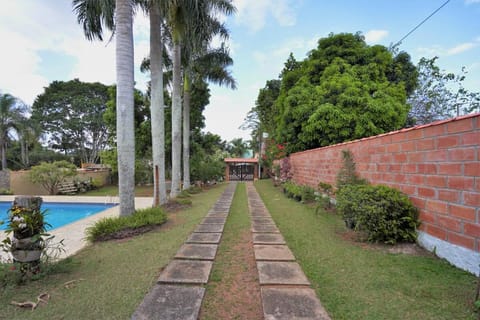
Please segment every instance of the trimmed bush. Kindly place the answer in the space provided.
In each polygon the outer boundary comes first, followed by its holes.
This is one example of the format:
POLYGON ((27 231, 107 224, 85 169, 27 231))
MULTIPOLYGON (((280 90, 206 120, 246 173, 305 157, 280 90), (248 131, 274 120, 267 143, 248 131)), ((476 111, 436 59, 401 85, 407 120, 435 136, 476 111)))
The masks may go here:
POLYGON ((342 215, 348 228, 359 230, 366 232, 369 241, 391 244, 398 242, 415 242, 417 237, 416 230, 419 225, 418 212, 406 195, 395 189, 386 186, 378 185, 374 186, 368 185, 346 185, 339 190, 337 194, 337 209, 342 215))
POLYGON ((290 181, 288 181, 283 184, 283 188, 284 192, 287 196, 287 197, 303 202, 307 202, 315 200, 315 190, 312 188, 308 186, 304 185, 298 185, 290 181))
POLYGON ((148 208, 135 211, 132 215, 120 217, 111 217, 102 219, 98 221, 91 227, 87 228, 86 232, 87 234, 87 239, 92 242, 106 238, 115 233, 128 229, 135 229, 147 226, 151 226, 160 225, 166 222, 167 218, 165 211, 161 208, 157 207, 148 208))

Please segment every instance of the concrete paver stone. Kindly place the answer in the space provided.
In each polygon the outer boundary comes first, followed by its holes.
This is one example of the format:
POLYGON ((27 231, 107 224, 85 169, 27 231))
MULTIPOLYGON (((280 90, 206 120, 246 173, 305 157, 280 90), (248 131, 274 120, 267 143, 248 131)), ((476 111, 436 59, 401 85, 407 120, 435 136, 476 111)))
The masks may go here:
POLYGON ((197 320, 202 301, 205 292, 205 288, 197 286, 190 287, 186 286, 170 285, 163 285, 157 284, 148 294, 132 316, 132 320, 176 320, 180 319, 187 320, 197 320))
POLYGON ((265 225, 252 225, 252 232, 255 233, 280 233, 278 229, 275 225, 267 225, 263 224, 265 225))
POLYGON ((282 235, 278 233, 254 233, 253 236, 253 244, 286 244, 286 243, 282 235))
POLYGON ((182 259, 203 260, 214 260, 217 251, 218 245, 214 244, 183 244, 181 248, 178 251, 175 256, 176 259, 182 259))
POLYGON ((172 260, 162 272, 158 280, 159 283, 174 283, 197 284, 207 284, 209 276, 213 263, 212 261, 184 260, 172 260))
POLYGON ((195 230, 194 232, 201 233, 201 232, 214 233, 219 233, 223 232, 224 224, 199 224, 195 230))
POLYGON ((221 239, 222 233, 192 233, 187 240, 186 243, 198 243, 215 244, 219 244, 221 239))
POLYGON ((306 277, 298 263, 294 262, 277 262, 257 261, 257 269, 259 273, 259 279, 261 285, 310 285, 310 283, 306 277))
POLYGON ((295 257, 289 248, 285 245, 254 245, 254 252, 256 260, 259 261, 263 260, 268 261, 295 261, 295 257))
POLYGON ((319 301, 313 289, 307 288, 272 288, 262 287, 261 292, 264 314, 264 319, 271 320, 329 320, 331 319, 319 301))
POLYGON ((254 217, 251 220, 253 225, 254 224, 274 224, 274 222, 272 218, 268 217, 254 217))
POLYGON ((228 215, 228 213, 214 212, 210 212, 205 216, 208 217, 217 217, 226 218, 228 215))
POLYGON ((201 222, 204 224, 225 224, 226 220, 226 217, 207 217, 201 222))

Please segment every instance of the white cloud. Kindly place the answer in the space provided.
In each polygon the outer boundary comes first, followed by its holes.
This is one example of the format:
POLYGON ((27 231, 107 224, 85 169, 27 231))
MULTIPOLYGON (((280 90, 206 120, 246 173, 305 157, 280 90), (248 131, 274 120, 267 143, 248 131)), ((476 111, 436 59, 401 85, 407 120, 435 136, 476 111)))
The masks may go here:
MULTIPOLYGON (((71 1, 44 0, 40 2, 35 0, 9 1, 0 0, 3 10, 0 11, 0 39, 9 46, 0 51, 0 92, 9 93, 23 100, 28 104, 32 104, 36 96, 53 80, 67 80, 78 78, 83 81, 97 81, 107 84, 113 84, 115 80, 115 37, 109 42, 111 35, 107 29, 104 36, 105 42, 90 42, 84 37, 82 28, 77 22, 76 16, 72 11, 71 1), (58 79, 48 79, 40 73, 42 68, 46 67, 42 62, 40 54, 54 51, 56 55, 69 55, 70 65, 60 66, 66 70, 58 79)), ((146 76, 139 73, 139 65, 143 58, 149 54, 149 20, 142 12, 138 12, 134 22, 135 48, 135 75, 138 88, 145 89, 146 76)))
POLYGON ((383 39, 388 36, 389 32, 386 30, 371 30, 365 33, 365 41, 369 44, 376 44, 380 42, 383 39))
POLYGON ((237 9, 237 13, 235 16, 237 23, 247 26, 252 32, 260 30, 265 26, 269 12, 280 26, 293 26, 296 22, 296 14, 294 8, 294 1, 290 0, 234 0, 234 4, 237 9))
POLYGON ((463 43, 456 46, 447 50, 447 55, 454 55, 459 54, 472 49, 479 45, 478 44, 471 42, 466 42, 468 43, 463 43))
POLYGON ((480 3, 480 0, 465 0, 465 4, 469 5, 472 4, 480 3))

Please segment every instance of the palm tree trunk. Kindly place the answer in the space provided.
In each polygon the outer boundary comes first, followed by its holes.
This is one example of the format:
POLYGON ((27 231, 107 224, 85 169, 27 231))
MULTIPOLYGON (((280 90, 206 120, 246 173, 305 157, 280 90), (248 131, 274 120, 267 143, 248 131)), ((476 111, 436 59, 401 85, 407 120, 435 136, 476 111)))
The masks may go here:
POLYGON ((190 167, 189 163, 190 157, 190 149, 189 151, 190 143, 190 91, 190 79, 187 71, 184 75, 184 86, 183 121, 183 190, 190 188, 190 167))
POLYGON ((161 17, 158 5, 152 1, 150 9, 150 58, 151 80, 151 124, 153 163, 154 189, 154 196, 153 205, 157 206, 166 202, 165 169, 165 132, 163 81, 163 46, 161 24, 161 17))
POLYGON ((173 52, 173 69, 172 108, 172 179, 170 196, 173 198, 177 196, 180 192, 181 166, 181 145, 182 115, 181 92, 181 50, 179 41, 174 41, 173 52))
POLYGON ((1 146, 1 154, 2 170, 6 170, 7 169, 7 165, 6 148, 6 142, 4 141, 2 141, 1 146))
POLYGON ((135 152, 134 129, 134 58, 132 22, 132 0, 116 0, 116 66, 117 90, 116 94, 117 138, 118 163, 119 185, 120 211, 120 216, 124 216, 132 214, 135 210, 134 197, 135 177, 135 152))

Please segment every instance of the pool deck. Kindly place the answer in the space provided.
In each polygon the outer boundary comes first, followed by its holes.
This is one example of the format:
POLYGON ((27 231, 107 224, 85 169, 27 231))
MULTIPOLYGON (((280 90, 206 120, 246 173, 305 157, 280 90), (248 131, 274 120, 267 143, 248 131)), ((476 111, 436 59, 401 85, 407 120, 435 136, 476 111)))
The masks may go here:
MULTIPOLYGON (((115 206, 99 213, 55 229, 49 232, 50 234, 55 236, 54 243, 63 240, 65 252, 61 253, 58 258, 61 259, 73 255, 83 248, 88 245, 88 243, 85 238, 85 230, 101 218, 119 216, 119 207, 115 206)), ((80 203, 91 203, 114 204, 119 202, 118 197, 108 196, 97 197, 63 196, 42 196, 44 202, 57 202, 80 203)), ((147 208, 152 206, 153 200, 151 197, 135 197, 135 208, 138 209, 147 208)), ((4 201, 13 202, 14 196, 0 196, 0 201, 4 201)), ((10 257, 4 252, 0 250, 0 260, 7 259, 10 257)), ((0 242, 6 237, 6 233, 0 230, 0 242)))

